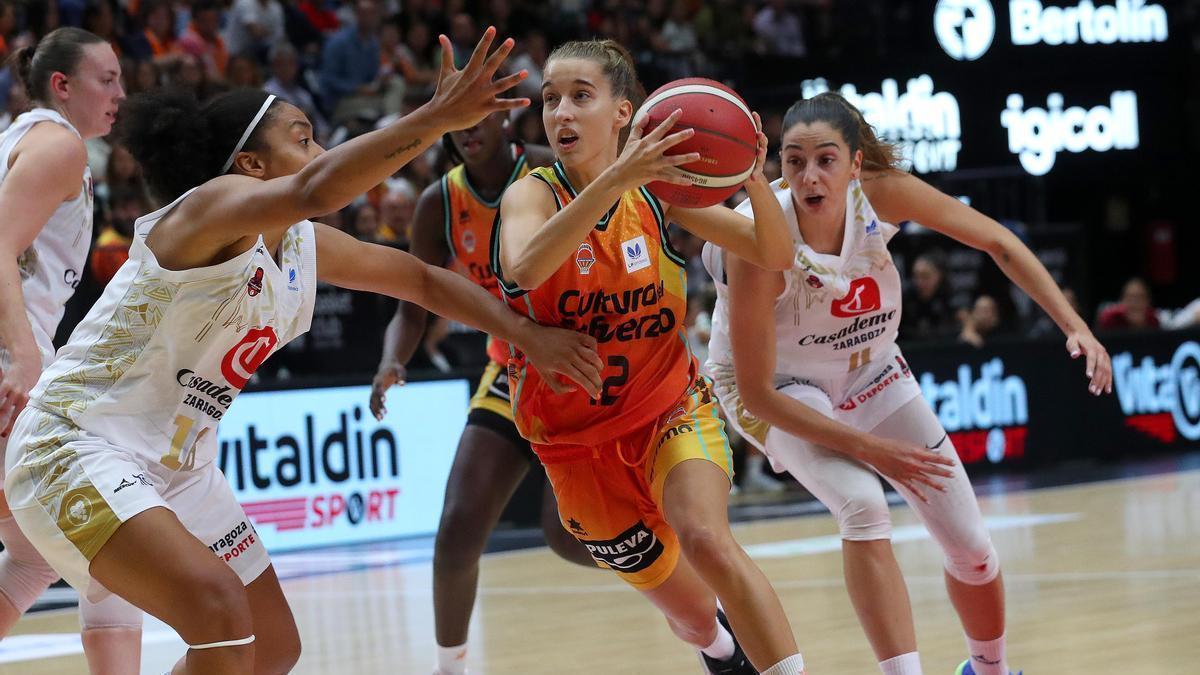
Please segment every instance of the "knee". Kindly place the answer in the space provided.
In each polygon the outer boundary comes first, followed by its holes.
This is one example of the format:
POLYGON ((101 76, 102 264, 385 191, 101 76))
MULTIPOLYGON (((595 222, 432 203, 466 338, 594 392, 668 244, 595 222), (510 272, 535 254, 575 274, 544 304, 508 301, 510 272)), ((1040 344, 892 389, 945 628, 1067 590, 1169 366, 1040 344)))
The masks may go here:
POLYGON ((997 553, 989 537, 985 533, 980 537, 975 537, 973 542, 956 546, 945 546, 945 569, 950 576, 965 584, 975 586, 985 585, 994 581, 999 574, 1000 567, 997 553))
POLYGON ((299 636, 293 620, 286 632, 272 632, 269 641, 256 642, 256 659, 255 675, 283 675, 292 671, 300 657, 302 649, 299 636))
POLYGON ((253 634, 253 621, 248 599, 244 586, 232 570, 223 566, 212 572, 207 572, 187 582, 179 606, 187 609, 173 626, 188 645, 196 645, 240 639, 253 634))
POLYGON ((682 553, 704 578, 713 574, 731 575, 737 566, 740 549, 727 528, 717 528, 701 523, 683 525, 676 532, 679 539, 682 553))
POLYGON ((476 564, 484 549, 489 533, 480 523, 483 518, 480 514, 474 513, 468 504, 456 500, 447 502, 444 507, 435 539, 434 559, 436 567, 448 566, 457 568, 476 564))
POLYGON ((842 539, 852 541, 886 540, 891 538, 891 522, 887 503, 881 491, 877 496, 863 497, 849 497, 834 512, 842 539))
POLYGON ((667 617, 668 623, 673 633, 684 642, 699 647, 707 646, 713 642, 717 626, 715 610, 713 612, 691 617, 667 617))

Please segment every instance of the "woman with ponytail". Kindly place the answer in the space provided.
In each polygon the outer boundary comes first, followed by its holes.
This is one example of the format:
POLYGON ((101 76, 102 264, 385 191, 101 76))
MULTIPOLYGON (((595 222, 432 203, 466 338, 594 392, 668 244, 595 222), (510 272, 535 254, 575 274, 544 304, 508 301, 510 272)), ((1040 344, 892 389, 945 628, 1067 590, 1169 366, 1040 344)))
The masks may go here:
MULTIPOLYGON (((109 134, 123 95, 119 63, 111 47, 99 36, 74 28, 61 28, 50 33, 36 45, 24 47, 12 55, 12 60, 34 109, 19 115, 0 138, 0 211, 6 220, 0 230, 0 457, 8 452, 10 432, 40 374, 54 356, 53 340, 66 303, 80 280, 92 238, 92 184, 84 141, 109 134)), ((126 673, 136 671, 140 656, 142 611, 116 597, 96 603, 80 598, 82 640, 92 673, 126 673)), ((18 619, 58 576, 20 530, 0 492, 0 607, 0 636, 7 635, 18 619)))
POLYGON ((515 182, 505 193, 493 232, 492 267, 510 305, 543 324, 570 327, 598 338, 605 384, 599 398, 562 389, 562 384, 527 367, 527 356, 515 351, 509 369, 515 422, 544 465, 556 495, 561 524, 588 548, 599 565, 614 571, 662 611, 675 635, 699 651, 707 673, 803 675, 804 665, 782 605, 766 577, 732 537, 727 512, 732 473, 731 453, 707 377, 702 376, 686 337, 686 261, 669 245, 667 222, 675 222, 693 234, 730 248, 756 263, 781 271, 790 265, 790 241, 782 213, 762 174, 767 138, 758 132, 758 158, 744 186, 761 213, 757 223, 722 206, 691 209, 662 204, 644 186, 654 181, 689 184, 677 166, 700 159, 696 153, 668 155, 670 148, 693 134, 692 129, 671 133, 680 111, 646 134, 646 117, 633 118, 643 95, 632 60, 626 49, 612 41, 568 42, 550 54, 542 80, 543 122, 558 161, 515 182))
POLYGON ((453 68, 449 41, 442 37, 443 64, 434 98, 404 119, 325 152, 312 140, 312 124, 299 109, 258 90, 235 90, 201 107, 185 93, 151 93, 132 98, 122 112, 124 141, 141 165, 153 194, 167 206, 137 220, 129 258, 40 379, 12 432, 6 488, 15 518, 42 555, 73 587, 94 600, 115 593, 169 624, 190 647, 173 673, 284 673, 294 666, 301 650, 296 626, 267 554, 217 465, 217 425, 264 359, 310 327, 317 280, 406 299, 532 350, 541 366, 595 390, 598 377, 588 339, 571 332, 539 328, 458 274, 426 265, 401 251, 365 243, 308 219, 337 210, 387 178, 448 131, 471 126, 490 113, 526 105, 528 101, 496 98, 525 75, 493 79, 513 45, 510 40, 488 55, 495 33, 489 28, 463 71, 453 68))
MULTIPOLYGON (((769 457, 777 469, 788 471, 829 508, 840 525, 846 587, 884 675, 921 675, 911 608, 890 541, 891 522, 879 475, 885 477, 918 513, 945 554, 945 583, 966 635, 970 658, 958 667, 957 675, 1006 675, 1004 592, 998 558, 956 450, 926 400, 895 342, 900 321, 901 282, 886 245, 903 221, 914 221, 987 253, 1063 329, 1070 358, 1085 356, 1089 390, 1096 395, 1111 391, 1111 365, 1106 352, 1030 250, 1000 224, 899 169, 894 147, 878 139, 859 111, 837 93, 826 93, 795 103, 785 116, 781 138, 783 178, 772 185, 797 244, 793 267, 785 273, 763 271, 729 251, 706 246, 703 259, 718 286, 708 367, 716 382, 716 392, 731 424, 769 457)), ((758 206, 746 201, 738 211, 757 217, 758 206)))

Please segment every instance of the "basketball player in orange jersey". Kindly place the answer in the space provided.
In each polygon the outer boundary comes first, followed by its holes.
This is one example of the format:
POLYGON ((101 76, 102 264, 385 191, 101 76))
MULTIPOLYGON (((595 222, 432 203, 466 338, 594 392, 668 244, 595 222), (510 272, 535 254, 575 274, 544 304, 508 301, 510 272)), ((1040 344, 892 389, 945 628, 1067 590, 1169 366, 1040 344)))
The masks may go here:
MULTIPOLYGON (((1016 236, 995 221, 899 169, 894 147, 878 139, 858 109, 837 93, 824 93, 796 102, 785 114, 780 141, 783 178, 773 186, 797 237, 794 266, 785 273, 769 272, 706 246, 704 259, 718 286, 708 367, 732 426, 765 452, 775 466, 792 474, 830 509, 840 525, 846 589, 884 675, 922 675, 909 596, 891 545, 891 517, 879 477, 884 476, 913 508, 943 551, 945 584, 966 636, 970 657, 959 665, 955 675, 1009 675, 1005 645, 1004 588, 999 559, 953 443, 927 401, 895 342, 900 321, 901 283, 886 244, 900 229, 893 224, 911 220, 991 255, 1004 273, 1051 316, 1064 333, 1071 358, 1085 357, 1090 393, 1111 392, 1111 359, 1037 258, 1016 236)), ((758 214, 758 204, 745 204, 737 211, 758 214)))
POLYGON ((579 391, 556 393, 556 385, 525 365, 523 355, 515 352, 509 366, 516 424, 543 462, 557 498, 562 522, 590 551, 599 565, 613 570, 662 610, 676 635, 700 650, 707 673, 801 674, 805 670, 785 613, 769 582, 732 537, 726 516, 732 466, 730 450, 708 381, 700 375, 685 334, 686 286, 685 261, 669 247, 667 217, 693 233, 776 271, 789 267, 792 246, 782 213, 761 172, 767 141, 759 131, 757 164, 745 186, 760 216, 755 222, 721 206, 690 210, 662 205, 643 185, 655 181, 689 184, 677 166, 700 159, 695 153, 666 156, 665 151, 693 134, 690 129, 669 135, 680 111, 644 136, 645 117, 637 122, 622 150, 622 137, 642 93, 629 52, 611 40, 562 44, 548 58, 542 87, 544 127, 559 160, 553 167, 536 169, 505 192, 493 241, 493 266, 510 305, 542 324, 575 328, 596 338, 605 367, 601 395, 593 400, 579 391), (729 619, 718 614, 718 596, 729 619))
MULTIPOLYGON (((466 670, 467 635, 478 583, 480 557, 503 510, 532 465, 540 467, 527 441, 521 437, 514 424, 508 386, 509 346, 501 340, 488 339, 489 362, 479 382, 448 479, 442 515, 434 545, 434 604, 437 675, 462 675, 466 670)), ((548 147, 510 142, 507 113, 492 114, 473 127, 445 135, 443 145, 461 163, 425 190, 417 202, 410 252, 425 263, 438 266, 449 265, 500 299, 501 295, 489 258, 492 228, 503 191, 533 168, 552 164, 554 156, 548 147)), ((418 304, 401 301, 387 329, 379 371, 374 378, 370 406, 377 418, 383 418, 386 389, 405 380, 405 365, 419 346, 429 313, 418 304)), ((568 561, 595 567, 589 552, 560 525, 552 491, 547 483, 543 500, 542 525, 549 548, 568 561)))

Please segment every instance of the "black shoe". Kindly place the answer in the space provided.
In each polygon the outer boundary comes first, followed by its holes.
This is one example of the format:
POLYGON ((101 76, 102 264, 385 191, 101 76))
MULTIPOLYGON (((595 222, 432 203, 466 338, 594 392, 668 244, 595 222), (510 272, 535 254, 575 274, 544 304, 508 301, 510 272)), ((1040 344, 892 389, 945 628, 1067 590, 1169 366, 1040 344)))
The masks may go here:
POLYGON ((701 657, 704 665, 710 675, 758 675, 758 671, 754 667, 741 648, 724 612, 718 608, 717 618, 720 624, 733 635, 735 650, 732 656, 725 660, 717 660, 701 652, 701 657))

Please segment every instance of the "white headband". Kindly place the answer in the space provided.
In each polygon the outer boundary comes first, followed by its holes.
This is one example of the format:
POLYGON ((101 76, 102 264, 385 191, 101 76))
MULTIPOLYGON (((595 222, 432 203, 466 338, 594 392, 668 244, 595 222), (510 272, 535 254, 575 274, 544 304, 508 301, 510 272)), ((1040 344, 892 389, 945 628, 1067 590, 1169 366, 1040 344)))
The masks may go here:
POLYGON ((268 96, 255 116, 249 124, 223 166, 220 173, 222 175, 226 173, 232 165, 237 155, 242 149, 244 145, 276 97, 274 94, 268 96))

